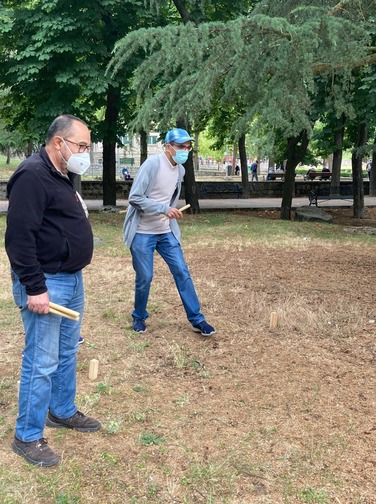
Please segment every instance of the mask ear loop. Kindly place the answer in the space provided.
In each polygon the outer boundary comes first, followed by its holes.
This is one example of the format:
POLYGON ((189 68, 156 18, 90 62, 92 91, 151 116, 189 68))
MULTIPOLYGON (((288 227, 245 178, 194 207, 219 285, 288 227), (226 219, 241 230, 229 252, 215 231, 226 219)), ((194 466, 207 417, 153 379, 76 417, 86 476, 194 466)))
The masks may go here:
MULTIPOLYGON (((61 138, 64 143, 64 144, 67 148, 71 154, 72 156, 73 154, 66 142, 65 142, 64 138, 61 137, 61 138)), ((61 148, 59 151, 59 152, 61 156, 61 157, 66 164, 68 163, 68 160, 65 159, 61 152, 61 148)))
POLYGON ((68 164, 68 160, 65 159, 61 152, 61 149, 59 152, 61 157, 66 164, 68 164))

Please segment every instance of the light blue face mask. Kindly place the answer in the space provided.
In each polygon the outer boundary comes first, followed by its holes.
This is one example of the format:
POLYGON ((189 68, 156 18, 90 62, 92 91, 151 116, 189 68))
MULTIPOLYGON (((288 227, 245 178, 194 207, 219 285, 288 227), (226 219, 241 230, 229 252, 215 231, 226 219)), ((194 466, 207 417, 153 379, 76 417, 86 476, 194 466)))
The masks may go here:
POLYGON ((189 151, 183 150, 176 150, 176 152, 175 156, 172 156, 172 159, 178 164, 184 164, 187 160, 189 155, 189 151))

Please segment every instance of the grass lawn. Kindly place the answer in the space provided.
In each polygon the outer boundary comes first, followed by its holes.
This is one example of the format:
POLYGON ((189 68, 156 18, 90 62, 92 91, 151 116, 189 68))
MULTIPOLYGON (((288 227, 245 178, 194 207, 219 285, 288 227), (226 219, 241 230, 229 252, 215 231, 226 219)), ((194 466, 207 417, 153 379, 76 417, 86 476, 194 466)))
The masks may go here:
POLYGON ((10 160, 10 164, 6 164, 6 160, 5 156, 0 155, 0 179, 4 180, 8 180, 22 160, 17 158, 13 158, 10 160))

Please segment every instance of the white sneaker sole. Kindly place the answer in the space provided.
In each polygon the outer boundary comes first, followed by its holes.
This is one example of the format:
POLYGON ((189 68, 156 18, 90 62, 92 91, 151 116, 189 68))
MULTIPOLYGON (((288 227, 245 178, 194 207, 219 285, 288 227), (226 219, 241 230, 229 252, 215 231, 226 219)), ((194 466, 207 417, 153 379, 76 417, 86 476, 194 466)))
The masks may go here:
POLYGON ((193 331, 197 333, 202 333, 200 334, 206 337, 208 337, 216 333, 216 331, 215 330, 209 333, 205 333, 200 330, 201 329, 195 328, 193 326, 193 331))

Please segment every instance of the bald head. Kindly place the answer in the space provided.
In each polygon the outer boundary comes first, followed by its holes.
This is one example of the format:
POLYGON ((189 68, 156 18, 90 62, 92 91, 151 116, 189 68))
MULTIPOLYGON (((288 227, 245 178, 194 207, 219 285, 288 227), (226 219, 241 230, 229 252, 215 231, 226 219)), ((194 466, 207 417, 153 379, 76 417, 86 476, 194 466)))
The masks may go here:
POLYGON ((67 163, 71 155, 82 151, 82 146, 89 148, 91 141, 90 132, 86 123, 76 116, 65 114, 54 119, 48 130, 46 138, 46 150, 51 161, 57 170, 64 174, 67 174, 67 163))
POLYGON ((75 127, 75 123, 80 123, 88 128, 88 125, 84 121, 77 117, 73 115, 68 114, 64 114, 55 118, 51 124, 48 130, 46 138, 46 144, 49 144, 56 135, 60 136, 64 138, 69 136, 75 127))

